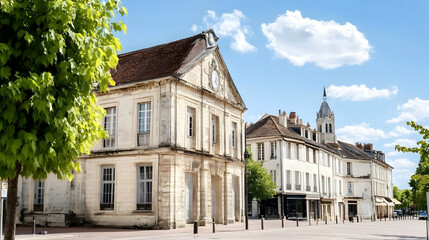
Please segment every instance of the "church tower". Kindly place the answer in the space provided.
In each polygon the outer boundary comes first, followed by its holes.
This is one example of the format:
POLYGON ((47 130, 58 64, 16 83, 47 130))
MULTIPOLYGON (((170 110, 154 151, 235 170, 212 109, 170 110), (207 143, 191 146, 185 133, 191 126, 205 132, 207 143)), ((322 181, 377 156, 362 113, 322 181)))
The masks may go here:
POLYGON ((317 129, 320 133, 321 138, 321 142, 336 142, 335 127, 335 119, 334 114, 331 110, 327 102, 327 99, 326 90, 324 87, 323 97, 323 101, 320 108, 319 112, 317 113, 317 117, 316 121, 317 125, 317 129))

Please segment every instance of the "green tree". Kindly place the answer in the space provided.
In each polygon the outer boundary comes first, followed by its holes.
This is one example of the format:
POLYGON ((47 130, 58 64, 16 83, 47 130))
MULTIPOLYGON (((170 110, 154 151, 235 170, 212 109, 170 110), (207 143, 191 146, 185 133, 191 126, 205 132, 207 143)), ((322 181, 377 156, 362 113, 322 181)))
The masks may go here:
MULTIPOLYGON (((393 198, 398 199, 396 200, 401 201, 402 195, 402 191, 398 189, 398 187, 394 185, 393 188, 393 198)), ((395 209, 400 209, 401 207, 401 205, 395 205, 395 209)))
POLYGON ((126 9, 120 6, 120 2, 115 0, 0 0, 0 160, 0 178, 8 181, 7 216, 5 232, 5 240, 14 239, 15 229, 15 217, 17 197, 17 184, 19 175, 43 180, 51 172, 61 179, 73 179, 72 170, 81 171, 77 160, 80 155, 89 152, 92 145, 106 134, 100 124, 104 111, 96 105, 96 98, 92 90, 98 85, 100 91, 108 91, 108 84, 115 85, 109 70, 116 67, 118 61, 117 52, 121 50, 121 43, 112 34, 116 31, 126 31, 125 26, 122 22, 112 20, 115 14, 126 15, 126 9))
POLYGON ((414 175, 413 174, 409 183, 411 188, 412 188, 413 198, 419 209, 426 209, 426 194, 429 190, 429 130, 418 124, 413 121, 407 123, 407 125, 410 126, 422 136, 422 140, 417 143, 417 147, 412 147, 410 148, 398 145, 394 146, 397 151, 414 153, 418 153, 420 156, 420 160, 418 166, 414 175))
POLYGON ((249 201, 254 199, 259 200, 264 200, 271 197, 275 195, 276 191, 275 192, 276 183, 272 181, 272 175, 268 173, 266 169, 263 166, 263 161, 260 162, 253 160, 253 155, 248 147, 247 150, 250 154, 250 158, 246 159, 247 163, 247 177, 248 197, 249 201))

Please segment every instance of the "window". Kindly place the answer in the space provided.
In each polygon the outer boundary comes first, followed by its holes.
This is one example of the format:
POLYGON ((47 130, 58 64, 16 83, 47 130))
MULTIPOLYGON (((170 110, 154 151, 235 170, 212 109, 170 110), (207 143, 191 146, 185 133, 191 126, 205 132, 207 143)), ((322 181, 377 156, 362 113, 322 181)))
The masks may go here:
POLYGON ((291 154, 291 158, 294 159, 298 159, 297 146, 297 144, 293 143, 292 142, 290 146, 291 154))
POLYGON ((259 143, 257 144, 258 148, 258 160, 264 160, 264 145, 263 143, 259 143))
POLYGON ((327 179, 327 183, 328 187, 327 185, 328 195, 331 195, 331 179, 329 176, 327 179))
POLYGON ((187 132, 187 136, 193 138, 195 134, 195 109, 191 107, 187 107, 187 127, 188 125, 187 132))
POLYGON ((233 122, 232 124, 231 139, 231 146, 234 148, 236 148, 237 144, 237 135, 236 137, 237 131, 237 124, 233 122))
POLYGON ((326 187, 325 180, 325 176, 322 176, 321 180, 322 194, 326 194, 326 187))
POLYGON ((351 173, 351 162, 347 162, 347 175, 349 175, 350 177, 351 173))
POLYGON ((106 167, 102 167, 101 172, 101 181, 100 202, 100 210, 113 210, 114 208, 114 202, 115 172, 115 168, 111 166, 107 167, 106 165, 106 167))
POLYGON ((44 181, 42 180, 35 180, 34 183, 34 197, 33 210, 36 211, 43 211, 44 207, 44 181))
POLYGON ((146 102, 148 103, 144 103, 138 104, 138 146, 146 146, 150 144, 150 134, 151 114, 151 102, 146 102))
POLYGON ((212 134, 212 144, 216 144, 217 143, 217 139, 218 123, 218 117, 213 115, 212 116, 211 120, 212 134))
POLYGON ((317 179, 316 174, 313 174, 313 180, 314 192, 317 192, 317 179))
POLYGON ((310 177, 309 173, 306 173, 306 191, 311 191, 310 181, 310 177))
POLYGON ((301 182, 300 173, 299 171, 295 171, 295 185, 296 183, 295 188, 295 190, 301 190, 301 182))
POLYGON ((332 124, 329 124, 329 133, 332 133, 332 124))
POLYGON ((276 182, 276 170, 270 170, 270 174, 272 175, 272 180, 275 184, 276 182))
POLYGON ((270 159, 275 159, 278 157, 276 156, 277 150, 277 142, 270 142, 271 148, 271 152, 270 159))
POLYGON ((152 166, 139 166, 137 169, 137 209, 140 210, 151 210, 152 206, 152 166))
POLYGON ((353 195, 352 182, 348 181, 350 182, 347 182, 347 191, 349 196, 353 195))
POLYGON ((116 122, 116 108, 114 107, 110 107, 112 108, 106 108, 106 114, 104 118, 104 130, 108 132, 109 137, 103 141, 103 147, 107 148, 108 147, 114 147, 115 145, 116 122))
POLYGON ((339 180, 339 194, 342 195, 342 182, 343 181, 339 180))
POLYGON ((287 190, 291 190, 291 172, 290 170, 286 170, 286 188, 287 190))

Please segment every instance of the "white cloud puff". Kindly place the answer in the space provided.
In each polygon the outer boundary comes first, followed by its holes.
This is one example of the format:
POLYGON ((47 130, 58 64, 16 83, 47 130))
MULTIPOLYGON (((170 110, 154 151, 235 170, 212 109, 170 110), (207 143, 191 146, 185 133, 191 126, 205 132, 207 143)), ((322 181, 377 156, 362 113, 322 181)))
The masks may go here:
MULTIPOLYGON (((359 123, 361 124, 348 125, 344 127, 337 130, 338 135, 339 133, 339 138, 345 141, 353 143, 354 142, 374 141, 376 140, 397 137, 405 135, 412 133, 413 132, 402 126, 396 126, 393 130, 389 131, 385 131, 381 129, 372 128, 369 123, 359 123)), ((402 143, 406 144, 410 142, 406 142, 402 139, 398 139, 395 141, 403 141, 398 143, 396 143, 401 145, 402 143)), ((395 146, 396 144, 393 145, 387 145, 383 145, 387 147, 395 146)), ((414 141, 414 145, 415 143, 414 139, 409 141, 414 141)), ((403 146, 409 146, 405 145, 403 146)))
POLYGON ((410 99, 405 103, 397 107, 398 111, 400 112, 398 117, 393 118, 389 120, 386 121, 389 123, 396 123, 406 121, 417 121, 428 120, 429 118, 429 100, 423 100, 417 97, 413 99, 410 99))
POLYGON ((349 125, 344 127, 337 130, 337 132, 339 135, 340 139, 341 139, 348 142, 352 142, 371 141, 387 137, 387 135, 383 130, 370 127, 370 124, 366 123, 361 123, 357 125, 349 125))
POLYGON ((357 101, 364 101, 369 100, 375 98, 388 98, 393 95, 397 95, 399 89, 395 86, 392 87, 392 90, 386 89, 369 88, 364 84, 360 85, 343 86, 338 86, 332 85, 327 88, 327 92, 328 96, 334 98, 338 98, 342 100, 357 101))
POLYGON ((402 159, 387 160, 388 164, 392 166, 396 169, 397 168, 404 168, 413 169, 417 166, 416 163, 413 162, 406 158, 400 158, 402 159))
POLYGON ((393 142, 384 144, 384 147, 395 147, 396 145, 400 145, 406 147, 416 147, 417 145, 417 141, 412 139, 395 139, 395 141, 393 142))
POLYGON ((247 42, 246 38, 250 33, 249 29, 245 26, 242 26, 242 22, 245 18, 245 15, 239 10, 235 9, 232 13, 223 13, 219 18, 215 12, 208 9, 207 14, 204 18, 204 21, 208 28, 212 28, 218 36, 230 37, 234 40, 231 43, 231 48, 234 50, 242 53, 256 51, 256 47, 247 42))
POLYGON ((194 23, 191 28, 192 33, 193 32, 196 32, 198 28, 197 27, 194 23))
POLYGON ((334 69, 344 65, 358 65, 369 60, 371 47, 368 42, 363 33, 359 32, 355 26, 348 22, 343 25, 337 23, 333 21, 320 21, 302 17, 301 12, 297 10, 293 11, 288 10, 285 14, 281 15, 272 23, 261 25, 262 31, 268 39, 267 47, 273 50, 277 57, 288 59, 293 65, 302 66, 306 63, 313 63, 324 69, 334 69))

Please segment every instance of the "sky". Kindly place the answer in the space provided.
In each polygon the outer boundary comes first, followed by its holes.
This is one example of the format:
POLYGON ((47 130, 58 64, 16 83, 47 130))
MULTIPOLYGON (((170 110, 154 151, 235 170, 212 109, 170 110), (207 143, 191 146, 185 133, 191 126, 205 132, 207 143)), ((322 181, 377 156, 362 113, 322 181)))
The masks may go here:
POLYGON ((162 44, 195 35, 209 28, 214 29, 219 39, 217 43, 231 75, 248 109, 245 115, 245 122, 255 122, 266 113, 276 115, 280 109, 288 113, 295 112, 303 121, 315 128, 316 114, 322 102, 323 87, 326 87, 329 105, 335 116, 335 130, 339 140, 353 142, 374 143, 374 149, 383 151, 386 155, 386 162, 393 166, 393 183, 401 189, 409 188, 408 181, 416 169, 419 159, 418 155, 395 152, 394 145, 413 146, 422 138, 405 123, 412 120, 429 128, 429 43, 429 1, 362 1, 318 1, 282 1, 220 0, 214 1, 194 0, 180 1, 162 1, 125 0, 123 4, 129 15, 120 19, 127 25, 127 34, 117 33, 123 47, 123 53, 162 44))

